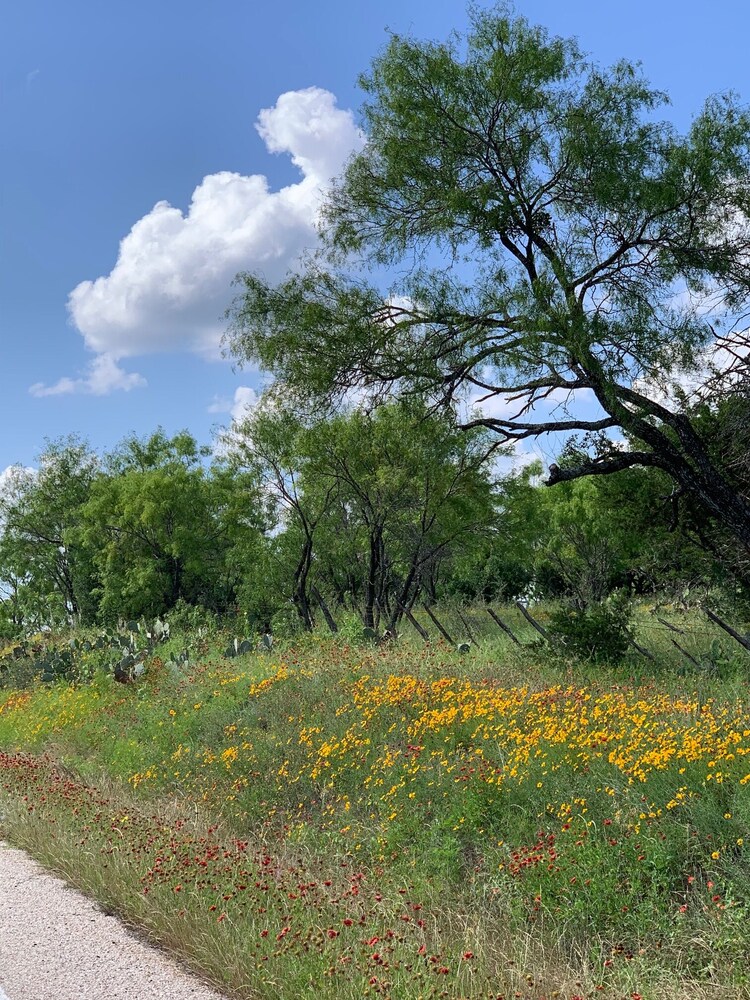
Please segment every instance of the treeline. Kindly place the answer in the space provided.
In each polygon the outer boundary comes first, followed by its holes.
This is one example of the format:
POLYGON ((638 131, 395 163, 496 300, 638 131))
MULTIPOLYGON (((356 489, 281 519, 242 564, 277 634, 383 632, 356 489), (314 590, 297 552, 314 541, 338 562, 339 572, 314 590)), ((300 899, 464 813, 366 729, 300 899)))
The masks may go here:
POLYGON ((397 630, 403 614, 422 599, 498 600, 526 593, 564 598, 580 608, 598 603, 618 587, 638 592, 716 583, 735 596, 747 595, 750 576, 750 279, 750 114, 733 96, 709 99, 684 135, 657 116, 665 98, 627 61, 603 70, 582 54, 575 41, 555 38, 503 7, 471 13, 468 36, 441 44, 394 36, 360 82, 368 96, 361 118, 367 140, 330 191, 321 214, 322 249, 272 287, 261 274, 239 273, 224 347, 237 363, 265 371, 274 392, 213 459, 187 434, 128 440, 104 457, 75 440, 50 444, 35 471, 10 474, 1 504, 2 629, 7 632, 72 620, 87 623, 168 612, 180 603, 247 615, 252 628, 312 628, 315 618, 344 610, 377 631, 397 630), (547 475, 548 489, 535 485, 534 472, 500 476, 500 447, 549 434, 575 434, 547 475), (412 399, 325 417, 364 391, 370 399, 412 399), (496 405, 484 416, 467 410, 466 401, 477 396, 496 405))
MULTIPOLYGON (((76 438, 48 443, 35 470, 11 469, 0 500, 0 631, 8 638, 45 626, 113 624, 120 620, 165 614, 182 605, 247 616, 249 628, 286 633, 351 614, 372 630, 397 632, 404 614, 423 600, 503 601, 523 595, 562 598, 581 608, 600 602, 619 587, 638 593, 710 582, 744 593, 747 578, 741 561, 731 558, 719 525, 713 525, 656 470, 633 467, 616 475, 577 479, 549 488, 540 485, 538 465, 510 475, 496 438, 483 429, 458 430, 449 414, 431 414, 423 404, 397 402, 314 421, 272 405, 261 406, 224 440, 217 456, 186 432, 169 437, 160 429, 145 440, 130 437, 112 452, 101 456, 76 438)), ((558 462, 579 463, 583 444, 571 439, 558 462)))

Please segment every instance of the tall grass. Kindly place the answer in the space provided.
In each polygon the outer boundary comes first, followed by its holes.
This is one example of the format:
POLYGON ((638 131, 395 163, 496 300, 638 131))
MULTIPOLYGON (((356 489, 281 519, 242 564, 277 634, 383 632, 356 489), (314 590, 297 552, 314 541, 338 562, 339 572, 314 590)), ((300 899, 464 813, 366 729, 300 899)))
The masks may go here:
MULTIPOLYGON (((464 656, 443 644, 374 647, 316 637, 274 652, 227 660, 209 649, 183 677, 154 657, 142 682, 125 688, 98 672, 90 684, 41 686, 0 694, 0 778, 4 834, 177 952, 233 997, 435 997, 750 997, 747 962, 750 940, 750 705, 739 669, 691 670, 665 658, 657 675, 636 656, 607 671, 574 663, 537 646, 521 650, 496 631, 464 656)), ((532 642, 514 617, 512 627, 532 642)))

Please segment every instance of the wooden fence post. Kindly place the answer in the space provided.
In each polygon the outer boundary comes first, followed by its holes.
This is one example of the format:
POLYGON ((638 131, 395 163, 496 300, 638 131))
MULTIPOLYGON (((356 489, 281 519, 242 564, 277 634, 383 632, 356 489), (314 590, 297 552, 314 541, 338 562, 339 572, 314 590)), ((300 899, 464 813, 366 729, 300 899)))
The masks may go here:
POLYGON ((422 604, 424 609, 446 641, 452 645, 456 644, 449 634, 426 604, 422 604))
POLYGON ((685 635, 687 633, 682 629, 678 628, 662 618, 657 616, 657 620, 669 630, 681 635, 685 635))
POLYGON ((469 640, 478 646, 477 640, 468 622, 464 617, 460 609, 456 609, 458 616, 466 630, 469 640))
POLYGON ((523 605, 519 601, 515 601, 516 607, 520 610, 523 615, 540 635, 546 640, 549 641, 549 636, 545 629, 537 622, 535 620, 523 605))
POLYGON ((429 634, 406 607, 399 602, 398 605, 404 615, 419 634, 425 643, 429 643, 429 634))
POLYGON ((725 622, 714 612, 706 607, 705 612, 708 618, 720 627, 739 643, 745 650, 750 651, 750 639, 741 635, 729 625, 725 622))
POLYGON ((502 631, 506 633, 516 645, 522 645, 518 639, 507 624, 494 612, 492 608, 488 607, 486 609, 489 615, 502 631))
POLYGON ((700 668, 701 665, 698 660, 697 660, 674 639, 670 638, 671 643, 697 668, 700 668))
POLYGON ((657 662, 655 657, 647 650, 643 647, 639 645, 637 641, 631 636, 628 636, 629 640, 632 646, 642 655, 646 658, 653 662, 657 662))

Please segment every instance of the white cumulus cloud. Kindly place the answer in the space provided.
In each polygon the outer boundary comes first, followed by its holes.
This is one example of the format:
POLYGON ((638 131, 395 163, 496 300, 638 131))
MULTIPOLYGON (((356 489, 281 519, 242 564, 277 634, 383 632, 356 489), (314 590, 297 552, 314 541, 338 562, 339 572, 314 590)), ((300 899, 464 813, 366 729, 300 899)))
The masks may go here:
POLYGON ((246 386, 240 386, 236 388, 232 399, 217 396, 208 407, 208 413, 230 414, 234 423, 239 423, 249 415, 250 411, 256 407, 259 401, 259 396, 253 388, 246 386))
MULTIPOLYGON (((280 280, 304 250, 316 245, 316 220, 324 191, 352 152, 364 142, 349 111, 338 108, 333 94, 318 87, 281 94, 274 106, 260 112, 256 127, 270 153, 288 154, 301 173, 301 180, 273 192, 265 175, 223 171, 204 177, 195 189, 186 211, 160 200, 121 240, 117 260, 110 273, 78 284, 68 296, 69 317, 91 351, 113 364, 124 358, 159 352, 189 351, 215 358, 224 328, 223 314, 233 295, 231 281, 239 270, 260 270, 269 281, 280 280)), ((63 378, 53 386, 37 385, 31 388, 35 395, 88 391, 107 384, 92 372, 81 378, 63 378)), ((110 380, 108 391, 143 384, 124 374, 110 380)))
POLYGON ((235 390, 233 402, 231 409, 231 414, 233 422, 238 424, 248 417, 250 413, 259 403, 259 398, 255 390, 250 387, 240 386, 235 390))

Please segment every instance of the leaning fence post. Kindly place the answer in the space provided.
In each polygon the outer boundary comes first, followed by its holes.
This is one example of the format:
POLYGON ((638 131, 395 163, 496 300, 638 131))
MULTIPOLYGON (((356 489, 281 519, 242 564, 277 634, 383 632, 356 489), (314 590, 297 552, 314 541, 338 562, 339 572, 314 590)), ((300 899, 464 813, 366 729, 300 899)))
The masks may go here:
POLYGON ((506 633, 516 645, 522 645, 518 639, 507 624, 494 612, 492 608, 488 607, 486 609, 488 613, 502 631, 506 633))
POLYGON ((670 637, 670 641, 696 668, 700 668, 701 665, 698 660, 697 660, 675 640, 670 637))
POLYGON ((398 606, 404 615, 419 634, 425 643, 429 643, 429 634, 404 605, 398 602, 398 606))
POLYGON ((708 618, 729 634, 746 650, 750 651, 750 640, 740 634, 727 623, 722 620, 719 616, 709 609, 705 608, 705 612, 708 618))
POLYGON ((436 626, 441 634, 450 645, 455 645, 454 641, 449 634, 426 604, 423 604, 423 608, 436 626))
POLYGON ((662 618, 657 616, 657 620, 669 630, 681 635, 685 635, 687 633, 682 629, 678 628, 662 618))
POLYGON ((655 657, 647 650, 643 647, 639 645, 637 641, 631 636, 628 636, 629 640, 632 646, 642 655, 646 658, 653 662, 657 662, 655 657))
POLYGON ((545 640, 549 641, 549 636, 545 629, 536 621, 522 604, 518 601, 515 601, 516 607, 520 610, 523 615, 534 628, 545 640))
POLYGON ((468 622, 464 617, 464 616, 459 608, 457 608, 457 614, 463 625, 466 630, 469 640, 473 642, 477 645, 477 640, 468 622))

